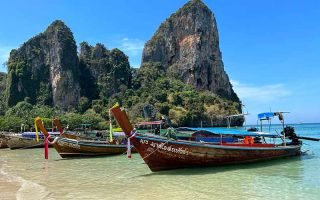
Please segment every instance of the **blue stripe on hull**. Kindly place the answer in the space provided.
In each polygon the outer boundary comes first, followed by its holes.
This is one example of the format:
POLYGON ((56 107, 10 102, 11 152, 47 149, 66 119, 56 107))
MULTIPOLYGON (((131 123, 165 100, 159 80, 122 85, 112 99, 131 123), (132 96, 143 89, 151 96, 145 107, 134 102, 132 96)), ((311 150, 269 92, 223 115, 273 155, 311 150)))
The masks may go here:
POLYGON ((111 144, 101 143, 103 142, 99 143, 87 141, 79 141, 71 139, 65 138, 60 138, 61 141, 73 144, 76 144, 80 146, 89 146, 94 147, 107 148, 105 147, 112 148, 125 148, 128 146, 124 145, 111 144))

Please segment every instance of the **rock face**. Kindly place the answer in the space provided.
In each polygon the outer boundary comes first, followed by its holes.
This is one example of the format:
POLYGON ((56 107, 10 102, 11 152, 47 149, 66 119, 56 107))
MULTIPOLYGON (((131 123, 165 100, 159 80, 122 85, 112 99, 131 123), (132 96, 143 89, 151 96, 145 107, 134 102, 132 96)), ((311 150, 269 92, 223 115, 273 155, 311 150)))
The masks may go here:
POLYGON ((5 73, 0 72, 0 115, 4 115, 6 111, 5 95, 6 85, 6 78, 7 74, 5 73))
POLYGON ((78 61, 76 44, 71 30, 60 20, 55 21, 43 32, 26 42, 18 49, 11 51, 8 63, 7 101, 9 106, 13 106, 18 102, 24 100, 25 97, 29 97, 32 103, 44 104, 56 106, 66 110, 69 107, 75 107, 78 103, 80 94, 78 61))
POLYGON ((97 43, 94 47, 83 41, 80 45, 80 52, 79 56, 80 66, 80 78, 82 81, 80 82, 81 90, 81 96, 84 96, 91 100, 100 98, 106 100, 114 94, 120 91, 131 87, 131 82, 132 76, 129 62, 127 56, 123 52, 117 49, 108 50, 103 44, 97 43))
POLYGON ((0 96, 4 96, 3 95, 5 91, 6 85, 6 74, 1 72, 0 73, 0 96))
POLYGON ((145 45, 142 58, 142 68, 146 63, 153 62, 160 62, 167 73, 176 77, 193 86, 199 90, 208 90, 234 101, 239 101, 239 99, 233 90, 228 77, 225 71, 219 46, 219 40, 217 26, 213 13, 208 8, 201 0, 191 0, 168 19, 164 22, 161 25, 154 35, 145 45))

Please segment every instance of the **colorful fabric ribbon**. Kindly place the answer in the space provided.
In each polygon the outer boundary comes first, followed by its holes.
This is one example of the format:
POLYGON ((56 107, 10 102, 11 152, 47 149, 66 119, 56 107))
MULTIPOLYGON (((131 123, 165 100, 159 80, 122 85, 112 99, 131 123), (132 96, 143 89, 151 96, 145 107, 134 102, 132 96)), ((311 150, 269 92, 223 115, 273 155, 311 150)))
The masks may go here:
POLYGON ((49 144, 48 139, 50 137, 46 137, 45 140, 45 148, 44 149, 45 159, 48 159, 48 142, 49 144))
POLYGON ((131 149, 130 138, 129 136, 127 143, 127 157, 130 158, 131 158, 131 149))
POLYGON ((40 117, 36 117, 34 121, 34 126, 36 133, 36 142, 39 142, 39 138, 37 125, 36 122, 37 120, 41 120, 41 118, 40 117))

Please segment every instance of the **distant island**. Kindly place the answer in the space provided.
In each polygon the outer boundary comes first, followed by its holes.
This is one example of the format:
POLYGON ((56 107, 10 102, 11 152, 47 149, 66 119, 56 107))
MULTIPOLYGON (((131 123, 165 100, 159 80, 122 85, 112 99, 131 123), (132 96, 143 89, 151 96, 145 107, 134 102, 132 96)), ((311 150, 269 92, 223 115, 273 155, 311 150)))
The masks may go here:
MULTIPOLYGON (((119 49, 108 49, 102 44, 91 45, 86 42, 81 42, 79 53, 71 30, 60 20, 56 20, 43 32, 26 41, 21 47, 10 52, 10 57, 7 63, 8 73, 0 73, 0 129, 20 131, 20 123, 28 129, 33 127, 33 118, 37 116, 43 117, 47 127, 51 127, 51 118, 58 115, 64 125, 68 125, 72 129, 83 123, 91 123, 95 129, 107 129, 108 110, 115 102, 119 102, 126 110, 133 122, 163 119, 170 126, 226 126, 227 122, 225 116, 241 113, 241 101, 233 90, 228 76, 225 71, 219 46, 219 40, 217 26, 213 13, 201 0, 191 0, 162 23, 151 39, 145 44, 140 68, 131 68, 127 56, 119 49)), ((241 126, 243 122, 242 117, 232 121, 232 125, 241 126)))

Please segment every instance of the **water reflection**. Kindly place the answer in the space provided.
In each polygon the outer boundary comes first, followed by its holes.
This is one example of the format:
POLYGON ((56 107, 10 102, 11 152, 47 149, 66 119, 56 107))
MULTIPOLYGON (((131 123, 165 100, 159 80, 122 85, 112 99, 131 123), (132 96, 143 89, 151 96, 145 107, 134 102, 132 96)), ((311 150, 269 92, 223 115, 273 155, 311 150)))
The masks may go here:
MULTIPOLYGON (((152 173, 138 154, 133 154, 133 158, 129 160, 125 155, 78 159, 63 159, 51 148, 49 152, 49 160, 45 161, 43 157, 43 149, 37 149, 18 151, 0 150, 0 167, 7 173, 28 180, 28 184, 35 183, 42 187, 47 199, 131 199, 173 199, 177 200, 196 199, 274 199, 319 199, 320 193, 320 175, 319 171, 320 161, 320 143, 314 142, 307 142, 303 149, 309 151, 302 156, 248 164, 201 168, 190 168, 152 173)), ((33 187, 30 195, 35 191, 33 187)))

